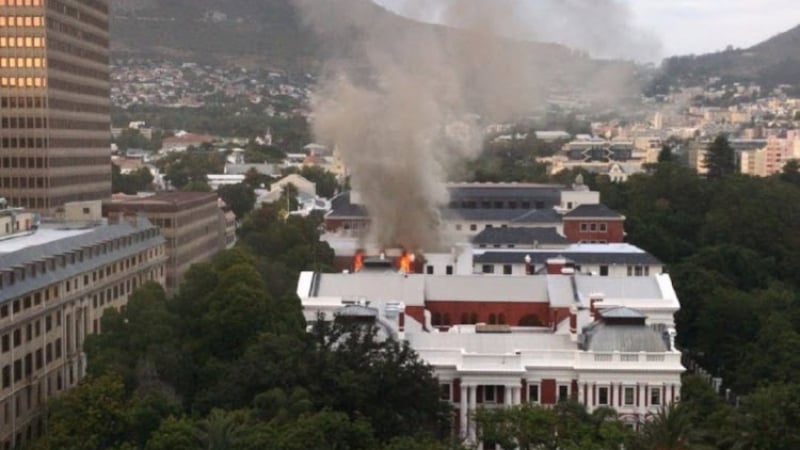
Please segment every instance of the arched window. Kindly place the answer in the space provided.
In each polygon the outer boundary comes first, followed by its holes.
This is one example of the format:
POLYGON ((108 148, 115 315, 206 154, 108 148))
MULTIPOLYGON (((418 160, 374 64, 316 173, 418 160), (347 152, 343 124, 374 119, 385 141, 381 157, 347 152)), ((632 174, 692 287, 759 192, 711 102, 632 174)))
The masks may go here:
POLYGON ((498 317, 498 323, 502 325, 504 325, 507 323, 505 314, 501 313, 500 313, 498 317))
POLYGON ((534 314, 528 314, 519 319, 519 326, 525 326, 530 327, 537 326, 541 326, 543 325, 540 319, 534 314))
POLYGON ((478 322, 478 316, 476 313, 472 313, 470 316, 470 321, 469 323, 473 324, 477 324, 478 322))
POLYGON ((468 324, 470 323, 470 319, 468 314, 467 313, 463 313, 461 316, 460 324, 468 324))
POLYGON ((437 312, 434 312, 432 316, 432 325, 436 326, 441 325, 441 322, 442 318, 441 313, 437 312))
POLYGON ((489 315, 489 319, 488 322, 490 325, 494 325, 497 323, 497 319, 495 313, 494 315, 493 313, 489 315))
POLYGON ((443 325, 449 326, 452 325, 450 313, 445 313, 443 316, 443 325))

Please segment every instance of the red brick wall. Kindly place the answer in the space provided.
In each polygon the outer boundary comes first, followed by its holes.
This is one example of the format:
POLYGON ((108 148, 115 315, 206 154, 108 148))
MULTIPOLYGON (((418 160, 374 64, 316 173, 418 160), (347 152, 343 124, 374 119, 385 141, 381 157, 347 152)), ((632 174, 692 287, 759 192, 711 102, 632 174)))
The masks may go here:
POLYGON ((424 318, 424 311, 425 307, 421 306, 406 306, 405 310, 405 314, 413 318, 418 322, 424 326, 425 323, 424 318))
POLYGON ((448 314, 453 325, 461 324, 464 313, 469 319, 473 314, 477 314, 477 322, 489 323, 490 314, 494 314, 498 324, 500 315, 504 315, 506 324, 517 326, 522 318, 531 315, 536 316, 543 326, 551 326, 554 320, 562 313, 561 309, 565 310, 568 317, 569 312, 567 308, 551 309, 548 303, 536 303, 530 302, 526 303, 508 302, 474 302, 452 301, 428 301, 425 306, 430 310, 432 315, 438 313, 443 317, 448 314))
POLYGON ((540 404, 555 404, 557 400, 557 389, 556 380, 552 379, 545 379, 541 381, 540 394, 540 404))
POLYGON ((624 228, 624 220, 594 219, 564 219, 563 224, 565 237, 571 242, 576 243, 581 241, 604 240, 610 243, 620 243, 624 242, 625 235, 624 228), (606 231, 591 231, 581 232, 581 225, 584 223, 589 224, 593 223, 598 224, 604 223, 608 226, 606 231))

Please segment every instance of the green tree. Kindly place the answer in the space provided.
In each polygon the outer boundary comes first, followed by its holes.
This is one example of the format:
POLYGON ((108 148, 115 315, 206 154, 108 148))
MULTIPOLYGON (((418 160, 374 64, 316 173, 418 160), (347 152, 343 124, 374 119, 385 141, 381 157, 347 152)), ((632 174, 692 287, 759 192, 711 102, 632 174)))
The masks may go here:
POLYGON ((232 185, 220 186, 217 192, 222 199, 231 209, 240 221, 253 209, 256 199, 255 191, 249 185, 242 183, 232 185))
POLYGON ((207 417, 196 423, 195 430, 195 437, 201 444, 203 449, 212 450, 228 450, 237 447, 244 437, 246 416, 245 412, 231 412, 218 409, 213 409, 207 417))
POLYGON ((197 450, 200 446, 195 433, 195 424, 190 418, 180 418, 170 417, 161 422, 160 427, 152 434, 145 447, 145 450, 197 450))
POLYGON ((300 175, 312 182, 316 184, 317 195, 326 198, 331 198, 335 196, 339 187, 339 184, 334 174, 331 173, 320 167, 314 166, 304 166, 299 172, 300 175))
POLYGON ((707 171, 708 178, 718 178, 731 175, 737 172, 735 151, 727 139, 724 135, 719 135, 708 148, 703 161, 703 166, 707 171))
POLYGON ((736 448, 747 449, 782 449, 786 450, 800 448, 800 430, 797 426, 800 421, 800 385, 796 384, 774 384, 760 388, 744 400, 741 413, 736 424, 736 448))
POLYGON ((32 448, 39 450, 92 450, 104 448, 112 448, 123 444, 127 439, 130 421, 128 415, 128 402, 126 398, 124 383, 119 376, 105 375, 97 378, 88 378, 82 381, 79 386, 67 392, 61 397, 48 403, 48 432, 32 448))
POLYGON ((691 438, 693 430, 691 418, 674 404, 666 408, 662 408, 654 417, 644 423, 633 446, 634 449, 649 450, 689 450, 703 448, 692 442, 691 438))
POLYGON ((112 191, 115 193, 122 193, 132 195, 142 191, 151 190, 154 179, 153 175, 147 167, 143 167, 134 171, 129 174, 122 174, 119 166, 112 164, 112 191))
POLYGON ((664 144, 661 150, 658 155, 658 162, 661 163, 673 162, 673 158, 672 149, 668 144, 664 144))
POLYGON ((780 179, 784 181, 795 185, 796 186, 800 186, 800 160, 796 159, 791 159, 785 163, 780 176, 780 179))

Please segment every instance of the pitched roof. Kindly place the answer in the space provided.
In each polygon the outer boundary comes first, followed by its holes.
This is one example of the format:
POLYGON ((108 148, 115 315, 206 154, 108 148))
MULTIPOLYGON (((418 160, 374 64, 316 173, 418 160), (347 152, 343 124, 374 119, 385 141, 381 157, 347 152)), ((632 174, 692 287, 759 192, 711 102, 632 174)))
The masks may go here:
MULTIPOLYGON (((66 233, 67 237, 53 240, 44 244, 29 246, 24 249, 0 255, 0 270, 23 266, 32 262, 44 260, 51 257, 68 254, 94 245, 148 230, 159 230, 147 218, 137 217, 136 226, 126 221, 111 225, 104 225, 78 235, 66 233)), ((135 255, 144 250, 164 242, 164 238, 157 231, 153 235, 118 248, 114 248, 106 253, 91 256, 62 267, 57 265, 55 270, 49 270, 34 277, 28 277, 0 290, 0 302, 4 301, 64 279, 87 272, 122 258, 135 255)))
POLYGON ((615 308, 604 309, 599 311, 599 314, 605 319, 646 319, 646 316, 640 312, 626 307, 613 307, 615 308))
POLYGON ((549 203, 548 208, 560 203, 560 198, 561 192, 565 189, 563 185, 519 183, 465 183, 461 184, 451 184, 447 186, 450 193, 451 200, 492 199, 511 199, 526 200, 533 199, 545 201, 549 203))
POLYGON ((592 205, 581 205, 564 215, 564 219, 583 218, 605 218, 624 219, 624 216, 602 204, 596 204, 592 205))
POLYGON ((565 250, 538 251, 511 250, 503 251, 488 250, 482 253, 476 252, 474 259, 475 263, 486 264, 508 264, 521 263, 526 255, 531 255, 533 265, 542 265, 552 258, 561 257, 579 265, 592 265, 596 264, 621 265, 658 265, 662 263, 651 254, 644 252, 638 252, 624 253, 611 251, 607 252, 576 252, 565 250))
POLYGON ((565 237, 561 236, 554 227, 541 228, 533 227, 495 227, 485 229, 473 238, 473 243, 480 245, 507 244, 523 245, 544 244, 567 244, 568 242, 565 237))
POLYGON ((511 221, 515 223, 561 223, 561 216, 553 209, 547 208, 545 209, 536 209, 528 211, 518 216, 511 221))
POLYGON ((350 200, 351 196, 350 192, 345 192, 338 195, 331 200, 331 210, 327 217, 332 218, 368 218, 367 210, 361 205, 352 204, 350 200))
POLYGON ((646 325, 611 325, 600 322, 595 322, 584 330, 584 350, 599 352, 621 352, 626 353, 643 352, 662 353, 670 350, 663 336, 654 329, 646 325))

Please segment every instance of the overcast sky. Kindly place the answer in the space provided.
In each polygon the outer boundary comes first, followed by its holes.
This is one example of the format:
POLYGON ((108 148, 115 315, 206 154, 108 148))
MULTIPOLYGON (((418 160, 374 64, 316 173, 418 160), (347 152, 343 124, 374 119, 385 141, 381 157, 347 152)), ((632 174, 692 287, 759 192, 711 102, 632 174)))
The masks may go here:
MULTIPOLYGON (((628 10, 630 26, 645 31, 660 41, 660 58, 677 54, 706 53, 724 49, 728 44, 737 47, 748 47, 800 24, 800 0, 591 0, 595 6, 608 2, 621 4, 628 10)), ((415 0, 374 0, 401 13, 418 19, 436 21, 434 8, 429 7, 422 11, 415 7, 409 7, 415 0)), ((538 0, 512 0, 521 4, 528 3, 529 14, 534 14, 538 0)), ((438 2, 459 0, 426 0, 433 6, 438 2)), ((558 0, 568 3, 579 0, 558 0)), ((555 36, 552 40, 565 40, 555 36)))

